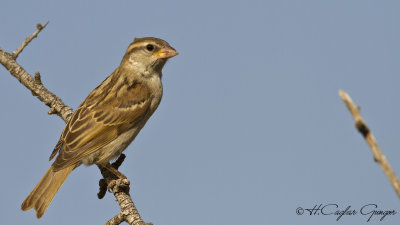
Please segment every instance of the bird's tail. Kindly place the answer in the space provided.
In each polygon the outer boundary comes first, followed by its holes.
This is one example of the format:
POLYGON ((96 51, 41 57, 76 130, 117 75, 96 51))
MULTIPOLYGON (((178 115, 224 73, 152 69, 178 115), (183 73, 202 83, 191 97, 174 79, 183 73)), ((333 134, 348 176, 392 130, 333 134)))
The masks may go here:
POLYGON ((53 167, 51 166, 30 194, 26 198, 22 204, 21 209, 25 211, 34 208, 36 211, 36 215, 39 219, 45 212, 55 195, 66 179, 73 169, 74 169, 74 165, 58 171, 53 171, 53 167))

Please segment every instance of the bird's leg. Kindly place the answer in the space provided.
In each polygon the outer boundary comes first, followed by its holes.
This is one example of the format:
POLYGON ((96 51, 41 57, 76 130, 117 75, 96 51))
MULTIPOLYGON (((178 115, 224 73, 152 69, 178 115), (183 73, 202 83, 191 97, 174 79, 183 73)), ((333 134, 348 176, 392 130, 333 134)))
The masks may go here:
MULTIPOLYGON (((97 165, 100 167, 108 171, 112 174, 116 176, 117 178, 122 179, 127 179, 127 177, 116 169, 116 168, 112 167, 114 166, 109 164, 111 163, 107 163, 106 165, 97 165)), ((110 192, 112 189, 116 184, 116 180, 111 180, 110 182, 109 180, 107 187, 110 192)))
MULTIPOLYGON (((111 165, 109 164, 111 163, 107 163, 105 167, 105 168, 113 174, 117 176, 120 179, 127 179, 125 175, 120 172, 111 165)), ((106 186, 108 186, 108 190, 111 191, 112 189, 116 184, 116 180, 111 180, 113 181, 110 181, 108 185, 106 186)))
POLYGON ((121 179, 127 179, 127 177, 116 169, 111 165, 109 164, 111 163, 107 163, 104 167, 106 169, 116 176, 121 179))
POLYGON ((121 154, 116 161, 114 161, 111 165, 109 164, 97 164, 98 168, 99 168, 103 178, 99 180, 99 193, 97 194, 99 199, 102 199, 105 195, 107 190, 109 190, 116 185, 116 183, 115 179, 122 178, 126 177, 122 173, 122 177, 117 175, 121 174, 118 170, 118 169, 121 165, 126 157, 124 154, 121 154), (111 167, 113 169, 108 169, 111 167))

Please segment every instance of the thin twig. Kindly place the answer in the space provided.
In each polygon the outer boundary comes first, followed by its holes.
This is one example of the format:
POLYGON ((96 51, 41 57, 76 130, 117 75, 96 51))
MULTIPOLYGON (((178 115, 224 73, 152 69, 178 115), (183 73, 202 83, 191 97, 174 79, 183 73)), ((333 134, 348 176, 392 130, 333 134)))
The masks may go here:
POLYGON ((389 163, 379 147, 372 133, 365 122, 360 113, 360 108, 354 104, 352 100, 348 94, 344 90, 339 90, 339 94, 345 104, 353 117, 355 121, 355 126, 358 131, 362 134, 372 151, 374 159, 381 167, 383 171, 389 180, 398 196, 400 199, 400 183, 389 163))
POLYGON ((16 60, 19 55, 24 49, 33 39, 37 37, 37 36, 40 32, 43 29, 48 25, 49 21, 44 24, 45 25, 37 24, 37 28, 35 32, 31 35, 27 37, 23 43, 12 53, 12 57, 16 60))

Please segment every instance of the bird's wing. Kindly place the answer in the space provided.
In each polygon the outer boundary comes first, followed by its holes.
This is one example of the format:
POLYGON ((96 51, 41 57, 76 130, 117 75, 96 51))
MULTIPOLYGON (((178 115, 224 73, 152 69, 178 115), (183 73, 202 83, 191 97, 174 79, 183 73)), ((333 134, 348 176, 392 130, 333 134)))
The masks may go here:
POLYGON ((151 95, 149 90, 143 83, 135 82, 131 85, 110 85, 108 89, 105 84, 105 90, 100 92, 95 90, 103 87, 101 85, 95 89, 79 107, 67 124, 50 158, 51 160, 59 151, 59 154, 53 164, 54 170, 59 170, 75 164, 106 145, 118 137, 118 136, 131 128, 141 121, 148 111, 151 101, 151 95), (112 88, 117 91, 109 91, 112 88))

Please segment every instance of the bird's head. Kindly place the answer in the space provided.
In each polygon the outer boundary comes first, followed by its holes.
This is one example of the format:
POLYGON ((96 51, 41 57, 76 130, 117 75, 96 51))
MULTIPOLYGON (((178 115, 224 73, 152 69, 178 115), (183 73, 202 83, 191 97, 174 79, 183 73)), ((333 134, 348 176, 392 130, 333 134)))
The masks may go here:
POLYGON ((177 55, 179 53, 164 40, 152 37, 145 37, 143 38, 135 38, 128 48, 122 61, 121 66, 132 68, 138 71, 144 72, 157 72, 161 73, 161 71, 167 60, 177 55))

